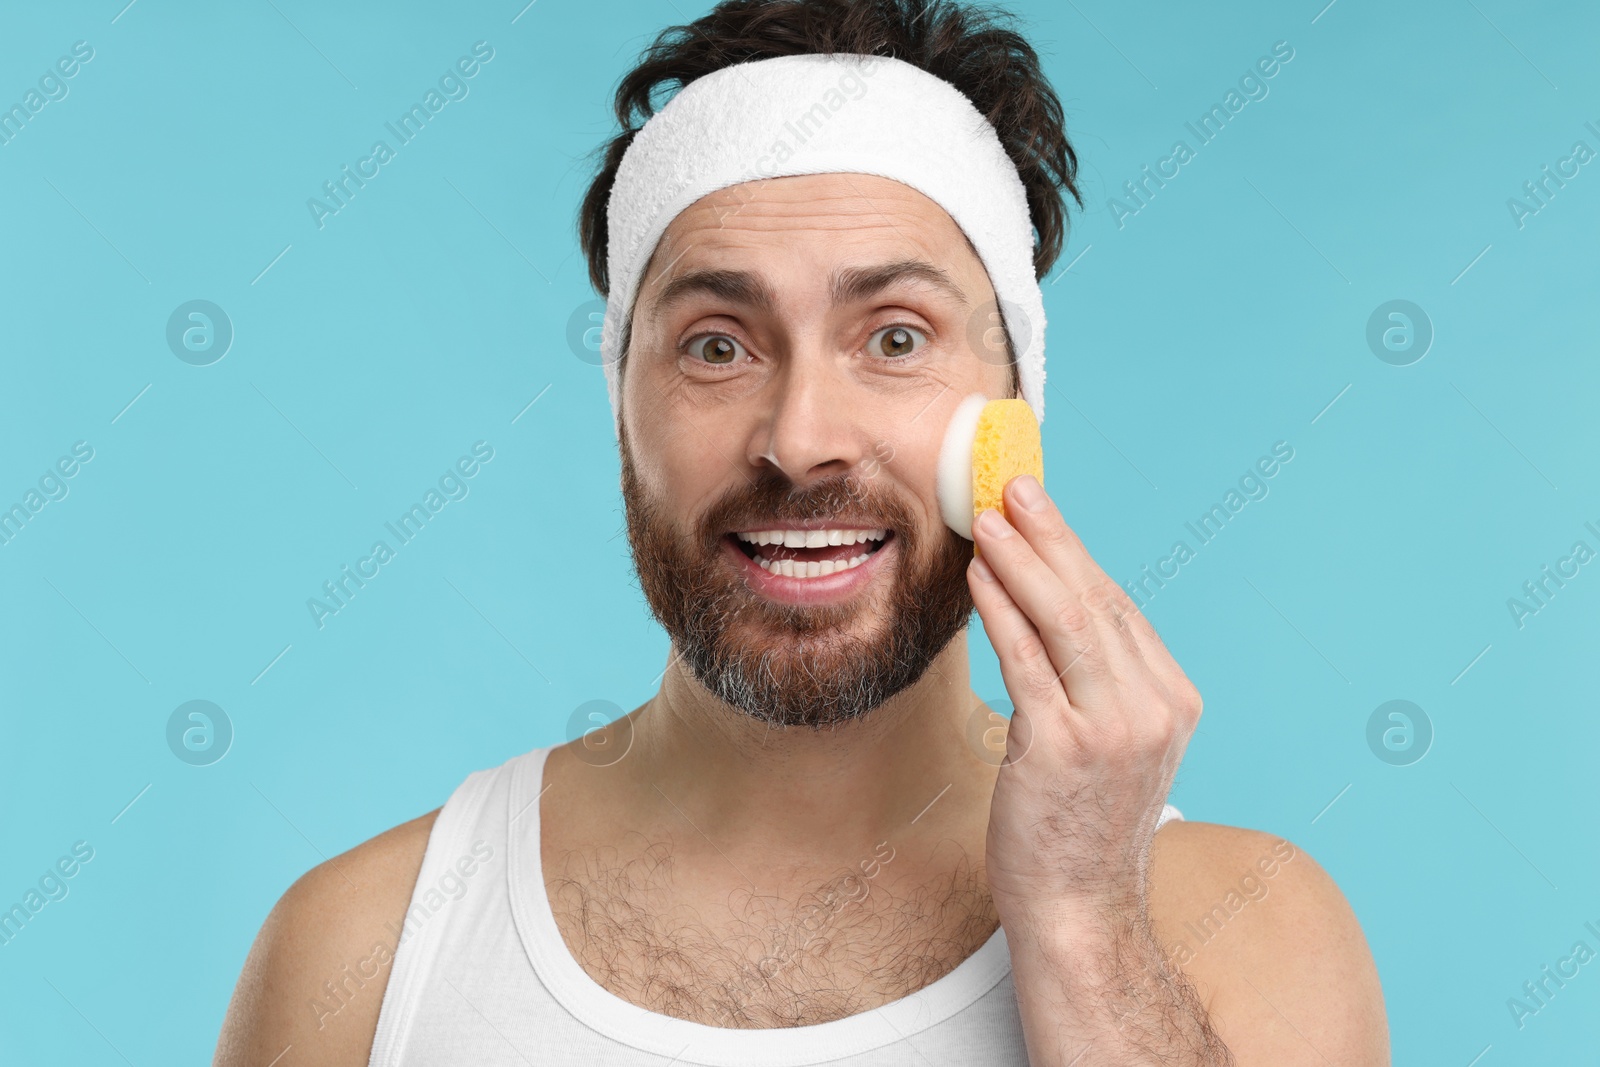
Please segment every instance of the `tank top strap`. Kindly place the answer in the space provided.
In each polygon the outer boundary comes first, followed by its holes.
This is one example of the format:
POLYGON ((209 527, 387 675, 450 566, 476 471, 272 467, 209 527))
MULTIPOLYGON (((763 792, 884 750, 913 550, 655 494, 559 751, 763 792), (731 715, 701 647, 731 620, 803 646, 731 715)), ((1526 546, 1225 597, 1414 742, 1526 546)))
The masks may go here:
MULTIPOLYGON (((542 769, 552 746, 517 755, 501 765, 472 773, 453 791, 435 819, 407 912, 389 931, 398 938, 370 1058, 370 1067, 508 1067, 534 1062, 607 1064, 675 1062, 714 1067, 956 1067, 975 1062, 1021 1067, 1028 1062, 1003 927, 945 975, 914 992, 872 1010, 825 1022, 772 1029, 722 1028, 653 1012, 619 997, 590 977, 565 945, 547 897, 540 861, 540 800, 546 787, 542 769)), ((1156 826, 1184 817, 1177 807, 1165 803, 1156 826)))
POLYGON ((507 843, 509 829, 517 815, 508 810, 517 770, 528 762, 542 760, 549 749, 542 748, 523 753, 498 766, 471 772, 443 804, 432 828, 406 914, 389 932, 398 936, 393 964, 385 991, 368 1067, 399 1067, 405 1060, 406 1038, 421 995, 432 986, 430 974, 445 939, 448 913, 483 907, 488 896, 508 894, 507 843))

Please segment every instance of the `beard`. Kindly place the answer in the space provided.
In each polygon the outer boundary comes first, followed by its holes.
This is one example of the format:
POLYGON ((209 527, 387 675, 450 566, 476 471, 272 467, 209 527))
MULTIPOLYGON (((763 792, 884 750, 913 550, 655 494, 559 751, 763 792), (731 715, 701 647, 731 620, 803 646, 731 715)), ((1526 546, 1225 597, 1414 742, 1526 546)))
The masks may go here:
POLYGON ((625 427, 620 432, 621 476, 628 538, 639 582, 652 614, 670 636, 679 655, 702 686, 729 707, 771 726, 825 728, 860 719, 919 680, 975 611, 966 576, 973 546, 941 522, 932 533, 916 528, 914 512, 886 489, 852 473, 821 479, 802 488, 769 467, 752 483, 735 485, 685 536, 637 476, 625 427), (755 592, 726 560, 723 539, 730 530, 781 528, 783 519, 801 521, 831 516, 859 516, 839 523, 847 527, 888 527, 897 553, 888 590, 875 575, 872 590, 843 603, 807 605, 778 602, 755 592))

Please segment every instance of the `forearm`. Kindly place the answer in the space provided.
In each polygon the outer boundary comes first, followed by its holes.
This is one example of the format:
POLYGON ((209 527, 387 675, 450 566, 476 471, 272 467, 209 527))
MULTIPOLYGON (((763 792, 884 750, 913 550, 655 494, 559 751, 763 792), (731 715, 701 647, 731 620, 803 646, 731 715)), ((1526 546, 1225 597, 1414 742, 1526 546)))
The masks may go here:
POLYGON ((1097 909, 1093 915, 1070 909, 1031 910, 1004 917, 1017 996, 1031 1067, 1129 1067, 1146 1064, 1167 1067, 1234 1067, 1234 1057, 1211 1026, 1206 1010, 1189 979, 1168 964, 1143 908, 1097 909))

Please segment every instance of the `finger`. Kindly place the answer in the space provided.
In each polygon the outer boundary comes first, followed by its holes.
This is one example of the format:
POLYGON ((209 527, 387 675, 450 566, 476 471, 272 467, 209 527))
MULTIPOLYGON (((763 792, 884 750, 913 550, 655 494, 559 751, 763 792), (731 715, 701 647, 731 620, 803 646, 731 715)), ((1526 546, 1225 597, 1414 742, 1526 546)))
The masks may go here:
POLYGON ((986 562, 979 556, 968 567, 969 587, 990 641, 996 651, 1006 688, 1017 708, 1026 711, 1033 722, 1058 722, 1070 708, 1069 700, 1053 661, 1039 632, 991 569, 985 574, 986 562))
POLYGON ((1084 590, 1096 574, 1104 574, 1074 530, 1069 525, 1049 494, 1031 475, 1019 475, 1010 479, 1004 488, 1005 518, 1021 532, 1044 560, 1074 592, 1084 590))
POLYGON ((1141 659, 1151 673, 1164 682, 1169 690, 1175 692, 1189 681, 1161 638, 1152 621, 1129 597, 1123 608, 1122 621, 1132 639, 1137 645, 1141 659))
POLYGON ((1155 634, 1129 595, 1099 566, 1046 491, 1029 474, 1012 478, 1004 489, 1008 497, 1006 515, 1039 556, 1046 562, 1096 619, 1104 621, 1108 640, 1115 640, 1130 658, 1141 658, 1153 651, 1145 637, 1155 634))
POLYGON ((1119 641, 1102 631, 1102 625, 1015 529, 998 512, 988 508, 973 525, 984 560, 991 566, 1008 594, 1038 632, 1073 705, 1093 702, 1108 696, 1113 685, 1112 658, 1123 660, 1129 655, 1119 641))

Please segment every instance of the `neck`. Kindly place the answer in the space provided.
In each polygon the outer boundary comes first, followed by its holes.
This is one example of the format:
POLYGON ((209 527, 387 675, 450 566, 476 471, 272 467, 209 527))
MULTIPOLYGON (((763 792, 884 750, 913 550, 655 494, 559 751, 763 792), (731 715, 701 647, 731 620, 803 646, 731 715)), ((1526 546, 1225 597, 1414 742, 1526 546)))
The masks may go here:
POLYGON ((674 656, 658 694, 634 714, 633 748, 612 770, 613 799, 630 809, 625 824, 639 829, 653 824, 694 845, 714 863, 719 855, 750 880, 776 888, 817 869, 854 865, 882 842, 935 863, 980 862, 996 768, 978 757, 968 743, 969 721, 980 700, 970 689, 966 631, 960 632, 918 682, 863 718, 828 728, 774 727, 726 706, 701 686, 674 656), (953 840, 960 850, 942 849, 934 860, 936 844, 953 840))

